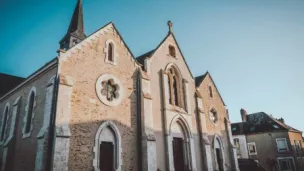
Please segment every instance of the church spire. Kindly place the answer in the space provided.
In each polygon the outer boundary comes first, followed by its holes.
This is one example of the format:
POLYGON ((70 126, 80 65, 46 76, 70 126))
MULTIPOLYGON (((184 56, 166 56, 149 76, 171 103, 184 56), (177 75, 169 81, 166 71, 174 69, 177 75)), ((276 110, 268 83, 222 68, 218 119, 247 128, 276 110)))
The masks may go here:
POLYGON ((72 16, 68 30, 66 34, 62 40, 60 42, 60 49, 66 50, 72 47, 81 41, 86 38, 86 36, 84 32, 83 10, 82 5, 82 0, 78 0, 77 4, 74 10, 73 16, 72 16))

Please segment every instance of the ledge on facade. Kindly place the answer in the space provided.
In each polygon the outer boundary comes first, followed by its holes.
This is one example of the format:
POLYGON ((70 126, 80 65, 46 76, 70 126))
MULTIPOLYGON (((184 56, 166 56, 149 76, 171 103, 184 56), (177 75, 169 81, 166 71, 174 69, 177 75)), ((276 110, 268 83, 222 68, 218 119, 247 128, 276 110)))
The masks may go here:
POLYGON ((56 126, 56 136, 59 137, 70 137, 71 136, 70 129, 66 126, 58 126, 60 127, 56 126))
POLYGON ((73 81, 71 77, 62 75, 60 74, 59 76, 60 84, 68 86, 73 86, 73 81))
POLYGON ((149 141, 156 141, 156 139, 154 133, 150 132, 151 133, 145 133, 147 134, 143 135, 143 139, 149 141))
POLYGON ((152 96, 148 93, 143 93, 143 97, 149 99, 153 100, 152 99, 152 96))
POLYGON ((211 145, 211 143, 207 135, 205 133, 203 136, 203 141, 205 145, 211 145))

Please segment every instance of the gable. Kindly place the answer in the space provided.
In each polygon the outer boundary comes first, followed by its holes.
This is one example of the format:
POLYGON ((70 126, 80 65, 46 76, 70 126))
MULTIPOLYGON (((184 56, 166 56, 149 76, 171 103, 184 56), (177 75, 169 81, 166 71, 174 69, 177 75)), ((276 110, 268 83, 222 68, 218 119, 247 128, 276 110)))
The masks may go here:
MULTIPOLYGON (((158 57, 160 56, 164 57, 163 55, 169 56, 174 59, 173 62, 174 64, 174 60, 182 61, 184 67, 185 66, 187 69, 187 71, 190 77, 193 78, 194 78, 188 65, 180 48, 177 42, 173 33, 168 33, 167 35, 156 48, 136 58, 141 65, 145 65, 143 61, 147 58, 154 60, 153 59, 158 57), (173 46, 175 50, 176 56, 174 57, 169 55, 169 46, 173 46)), ((183 66, 178 66, 181 67, 183 66)))
POLYGON ((127 49, 127 55, 124 55, 130 57, 130 59, 138 65, 140 65, 136 60, 133 54, 130 49, 127 45, 119 32, 115 26, 114 23, 110 22, 93 33, 73 47, 66 51, 67 52, 60 50, 59 53, 60 51, 59 55, 60 59, 65 60, 71 56, 79 51, 83 50, 87 47, 92 48, 90 49, 94 48, 94 42, 96 47, 96 41, 98 42, 100 37, 106 34, 112 33, 114 37, 116 35, 117 35, 120 41, 115 43, 125 46, 124 47, 127 49))
POLYGON ((201 89, 203 85, 205 87, 204 91, 208 91, 208 87, 211 86, 214 94, 215 92, 218 95, 224 106, 226 106, 226 105, 214 81, 209 72, 207 71, 205 74, 197 77, 195 77, 195 83, 197 88, 201 89))

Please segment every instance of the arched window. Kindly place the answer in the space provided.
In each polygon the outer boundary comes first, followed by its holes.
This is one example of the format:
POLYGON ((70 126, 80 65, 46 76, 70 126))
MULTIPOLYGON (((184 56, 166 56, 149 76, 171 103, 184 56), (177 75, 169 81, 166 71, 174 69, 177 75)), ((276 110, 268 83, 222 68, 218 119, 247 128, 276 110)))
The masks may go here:
POLYGON ((25 138, 30 137, 31 132, 33 128, 33 119, 35 115, 34 108, 35 110, 36 102, 36 88, 34 87, 33 86, 27 98, 27 104, 25 108, 25 114, 23 120, 22 138, 25 138))
POLYGON ((29 103, 28 106, 28 112, 26 120, 27 121, 26 124, 25 129, 25 133, 29 133, 30 131, 31 126, 32 122, 33 111, 34 105, 35 96, 34 92, 31 92, 30 97, 29 103))
POLYGON ((5 133, 5 129, 7 124, 7 120, 9 111, 9 107, 8 104, 5 108, 3 117, 2 122, 3 120, 2 124, 3 122, 1 132, 1 141, 5 140, 4 139, 5 133))
POLYGON ((110 43, 108 45, 108 54, 107 58, 108 56, 108 61, 114 62, 114 60, 113 53, 114 55, 113 50, 114 50, 113 45, 114 44, 110 43))
POLYGON ((172 67, 169 69, 168 76, 169 96, 170 104, 173 105, 177 106, 182 107, 182 102, 181 97, 183 97, 181 93, 182 93, 181 86, 180 78, 178 74, 178 73, 174 67, 172 67))
POLYGON ((213 91, 211 86, 208 87, 209 91, 209 95, 212 99, 213 97, 213 91))
POLYGON ((176 57, 176 53, 175 48, 171 45, 169 45, 169 55, 175 57, 176 57))

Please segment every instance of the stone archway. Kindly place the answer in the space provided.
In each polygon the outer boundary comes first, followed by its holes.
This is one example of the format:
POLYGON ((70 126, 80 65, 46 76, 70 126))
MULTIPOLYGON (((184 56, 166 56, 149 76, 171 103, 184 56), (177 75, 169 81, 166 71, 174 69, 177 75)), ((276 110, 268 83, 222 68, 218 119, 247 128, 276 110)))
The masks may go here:
POLYGON ((169 170, 182 171, 188 171, 193 170, 193 165, 195 164, 194 157, 191 155, 194 155, 193 139, 187 121, 180 115, 176 115, 172 120, 169 126, 169 135, 167 136, 168 148, 169 170))
POLYGON ((101 171, 100 167, 110 167, 112 168, 107 170, 110 170, 121 171, 122 161, 121 150, 122 152, 121 143, 121 137, 118 129, 114 123, 115 122, 109 121, 105 121, 99 128, 96 134, 95 139, 95 145, 93 150, 94 152, 94 159, 93 161, 94 171, 101 171), (104 162, 103 163, 103 158, 107 158, 105 157, 110 157, 114 160, 104 160, 104 162), (104 163, 105 165, 102 164, 104 163))
POLYGON ((224 150, 221 138, 217 135, 214 136, 213 144, 214 152, 214 156, 215 166, 216 170, 221 171, 225 171, 225 161, 224 150))

